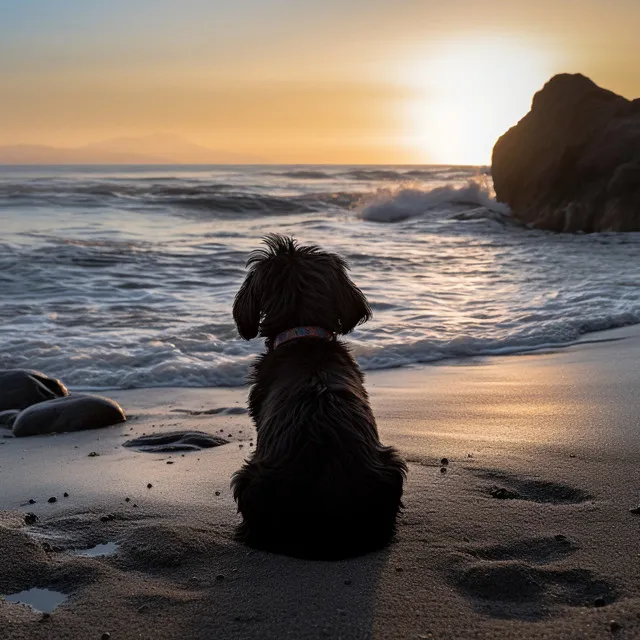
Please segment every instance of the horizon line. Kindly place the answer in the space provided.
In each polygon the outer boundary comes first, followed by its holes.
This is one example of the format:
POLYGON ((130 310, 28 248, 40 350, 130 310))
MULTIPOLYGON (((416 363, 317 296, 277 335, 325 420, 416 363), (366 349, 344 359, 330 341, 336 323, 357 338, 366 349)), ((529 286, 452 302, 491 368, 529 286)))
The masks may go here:
POLYGON ((239 163, 182 163, 178 162, 166 163, 4 163, 0 163, 0 168, 11 167, 19 167, 23 168, 30 167, 252 167, 275 166, 344 167, 361 166, 430 167, 484 168, 492 166, 490 164, 444 163, 396 163, 392 162, 384 163, 379 162, 369 163, 331 163, 285 162, 239 163))

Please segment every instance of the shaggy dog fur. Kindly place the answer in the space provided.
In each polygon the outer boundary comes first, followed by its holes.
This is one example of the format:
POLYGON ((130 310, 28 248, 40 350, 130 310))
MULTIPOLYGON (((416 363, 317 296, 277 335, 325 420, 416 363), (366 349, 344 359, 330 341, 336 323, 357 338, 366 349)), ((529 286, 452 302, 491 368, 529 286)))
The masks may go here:
POLYGON ((335 337, 347 333, 372 315, 365 297, 347 276, 347 264, 342 258, 313 246, 298 246, 294 239, 272 234, 265 239, 266 248, 254 252, 246 263, 251 268, 234 301, 233 314, 240 335, 248 340, 259 334, 266 338, 266 350, 252 366, 249 410, 257 430, 256 448, 249 461, 233 476, 232 487, 243 521, 238 530, 238 538, 252 547, 293 556, 315 559, 336 559, 362 554, 384 547, 393 538, 407 467, 393 448, 381 445, 370 406, 360 370, 345 344, 335 337), (273 349, 274 338, 286 329, 314 325, 331 332, 331 338, 306 337, 293 339, 273 349))

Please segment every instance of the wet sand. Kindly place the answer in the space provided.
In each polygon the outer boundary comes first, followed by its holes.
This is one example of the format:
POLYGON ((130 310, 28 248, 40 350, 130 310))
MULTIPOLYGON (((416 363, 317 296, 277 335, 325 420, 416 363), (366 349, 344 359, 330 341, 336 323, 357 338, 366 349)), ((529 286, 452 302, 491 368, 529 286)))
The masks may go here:
POLYGON ((0 437, 0 594, 9 595, 37 586, 69 596, 48 617, 23 605, 0 601, 0 639, 99 638, 235 638, 640 638, 640 515, 629 512, 640 500, 640 330, 633 328, 599 334, 594 341, 554 353, 486 359, 368 374, 367 382, 383 441, 397 446, 409 461, 410 470, 397 541, 385 551, 351 560, 329 563, 304 561, 252 551, 233 541, 233 528, 239 521, 229 487, 230 477, 250 451, 255 434, 243 408, 247 389, 165 389, 110 392, 131 418, 123 425, 90 432, 16 439, 0 437), (197 451, 145 452, 121 446, 133 437, 179 430, 194 430, 224 438, 229 444, 197 451), (88 557, 76 552, 112 542, 88 557))

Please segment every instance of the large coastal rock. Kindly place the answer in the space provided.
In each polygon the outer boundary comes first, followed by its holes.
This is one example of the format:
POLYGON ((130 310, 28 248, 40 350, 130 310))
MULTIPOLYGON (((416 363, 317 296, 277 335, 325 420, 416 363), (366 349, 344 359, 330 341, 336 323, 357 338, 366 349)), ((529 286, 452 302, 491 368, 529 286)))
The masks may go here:
POLYGON ((34 404, 60 397, 68 396, 68 392, 65 386, 59 380, 51 378, 40 372, 27 369, 0 370, 0 411, 11 410, 22 410, 34 404))
POLYGON ((13 434, 17 437, 93 429, 106 427, 126 421, 124 412, 115 401, 97 395, 73 395, 38 403, 19 413, 13 424, 13 434))
POLYGON ((630 100, 601 88, 583 75, 562 74, 554 77, 534 96, 531 111, 498 140, 493 149, 492 172, 497 199, 508 204, 516 218, 535 227, 559 231, 640 231, 640 99, 630 100))

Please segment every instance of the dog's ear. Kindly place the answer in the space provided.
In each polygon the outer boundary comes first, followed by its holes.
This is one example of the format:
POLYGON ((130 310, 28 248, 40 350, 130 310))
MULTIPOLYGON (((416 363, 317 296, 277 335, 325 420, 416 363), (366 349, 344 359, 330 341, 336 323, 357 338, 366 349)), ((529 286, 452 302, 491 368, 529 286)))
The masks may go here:
POLYGON ((240 335, 244 339, 249 340, 253 338, 258 334, 260 319, 260 301, 256 283, 257 277, 254 269, 247 276, 244 282, 235 297, 233 307, 233 317, 240 335))
POLYGON ((338 259, 337 270, 338 268, 338 285, 335 290, 334 304, 337 312, 340 326, 340 333, 345 334, 353 330, 356 326, 365 322, 370 319, 372 315, 372 311, 366 298, 360 289, 352 282, 347 273, 347 265, 342 259, 338 259))

